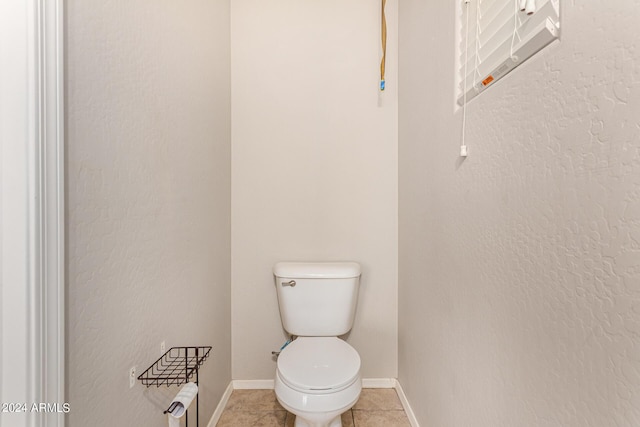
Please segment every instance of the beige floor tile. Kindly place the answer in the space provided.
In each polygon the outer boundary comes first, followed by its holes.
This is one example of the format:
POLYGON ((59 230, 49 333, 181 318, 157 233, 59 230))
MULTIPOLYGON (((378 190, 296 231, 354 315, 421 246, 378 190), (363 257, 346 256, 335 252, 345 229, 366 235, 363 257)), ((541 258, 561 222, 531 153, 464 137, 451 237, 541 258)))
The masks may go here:
POLYGON ((341 418, 343 427, 352 427, 354 426, 354 422, 353 411, 350 410, 343 414, 342 414, 341 418))
MULTIPOLYGON (((341 415, 341 418, 343 427, 354 427, 354 422, 353 415, 351 410, 350 410, 341 415)), ((288 427, 293 427, 294 425, 295 419, 295 415, 291 414, 292 413, 287 413, 286 421, 285 426, 288 427)))
POLYGON ((355 427, 411 427, 408 419, 404 411, 394 410, 381 411, 377 410, 354 410, 353 412, 355 424, 355 427))
POLYGON ((215 427, 281 427, 285 425, 286 411, 282 410, 278 411, 227 411, 225 410, 215 427))
POLYGON ((234 390, 231 395, 229 400, 225 408, 225 411, 265 411, 284 410, 280 404, 278 403, 273 390, 234 390))
POLYGON ((353 408, 355 410, 404 410, 395 390, 393 389, 363 389, 359 399, 353 408))
MULTIPOLYGON (((218 423, 217 427, 294 427, 295 416, 285 411, 277 401, 273 390, 234 390, 218 423)), ((359 400, 353 409, 342 415, 343 427, 411 427, 396 392, 392 389, 363 389, 359 400)))

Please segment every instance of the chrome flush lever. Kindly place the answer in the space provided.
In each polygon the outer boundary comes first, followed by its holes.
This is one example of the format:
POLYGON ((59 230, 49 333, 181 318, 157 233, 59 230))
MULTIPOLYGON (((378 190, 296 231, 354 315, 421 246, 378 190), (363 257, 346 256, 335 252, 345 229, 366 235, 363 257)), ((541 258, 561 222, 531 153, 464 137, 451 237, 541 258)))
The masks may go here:
POLYGON ((280 284, 284 287, 286 286, 295 287, 296 283, 295 280, 291 280, 288 282, 283 282, 280 284))

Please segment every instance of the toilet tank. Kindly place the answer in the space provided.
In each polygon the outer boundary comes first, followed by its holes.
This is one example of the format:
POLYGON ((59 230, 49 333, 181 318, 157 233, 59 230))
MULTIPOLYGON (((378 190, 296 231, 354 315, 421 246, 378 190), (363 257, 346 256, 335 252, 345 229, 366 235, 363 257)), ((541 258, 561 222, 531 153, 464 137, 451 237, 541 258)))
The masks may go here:
POLYGON ((355 315, 361 271, 360 265, 354 262, 278 262, 273 269, 281 318, 284 329, 292 335, 301 336, 338 336, 347 333, 352 327, 355 315))

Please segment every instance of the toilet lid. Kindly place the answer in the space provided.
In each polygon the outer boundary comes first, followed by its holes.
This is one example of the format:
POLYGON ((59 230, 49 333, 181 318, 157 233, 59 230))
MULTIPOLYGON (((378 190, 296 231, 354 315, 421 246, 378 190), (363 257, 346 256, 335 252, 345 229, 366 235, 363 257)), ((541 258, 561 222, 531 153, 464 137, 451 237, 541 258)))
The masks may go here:
POLYGON ((278 358, 277 367, 281 379, 290 387, 301 390, 318 391, 339 389, 350 385, 358 377, 360 369, 360 357, 356 350, 344 341, 336 337, 299 337, 290 344, 283 350, 278 358))

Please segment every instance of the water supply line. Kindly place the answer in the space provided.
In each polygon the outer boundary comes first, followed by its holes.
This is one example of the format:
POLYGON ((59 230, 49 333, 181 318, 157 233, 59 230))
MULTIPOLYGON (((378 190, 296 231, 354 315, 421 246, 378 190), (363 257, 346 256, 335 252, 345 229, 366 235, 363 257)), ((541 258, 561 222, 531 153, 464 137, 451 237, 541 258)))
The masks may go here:
POLYGON ((284 348, 286 348, 290 343, 294 341, 296 337, 292 335, 291 335, 289 339, 280 347, 279 351, 273 351, 271 352, 272 356, 276 356, 276 360, 284 348))

